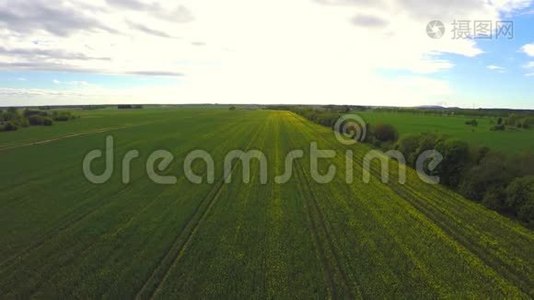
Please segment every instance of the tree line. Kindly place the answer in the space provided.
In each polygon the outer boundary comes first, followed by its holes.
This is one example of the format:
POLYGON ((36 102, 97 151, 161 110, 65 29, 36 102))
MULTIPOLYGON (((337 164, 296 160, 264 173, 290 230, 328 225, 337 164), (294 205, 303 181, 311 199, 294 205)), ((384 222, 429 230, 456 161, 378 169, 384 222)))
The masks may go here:
MULTIPOLYGON (((407 164, 415 169, 417 157, 425 151, 435 149, 443 155, 444 159, 434 171, 432 175, 439 175, 440 183, 461 194, 467 198, 480 203, 491 209, 520 221, 528 227, 534 228, 534 154, 529 152, 516 155, 506 155, 485 147, 470 146, 467 142, 446 136, 429 133, 403 136, 399 138, 398 132, 392 124, 367 124, 367 134, 364 142, 385 150, 395 149, 403 153, 407 164)), ((290 110, 316 123, 334 129, 334 124, 343 114, 347 112, 345 107, 337 107, 333 109, 324 108, 320 109, 303 107, 292 107, 284 106, 276 109, 290 110)), ((495 126, 513 126, 527 129, 531 123, 532 117, 528 115, 511 115, 507 118, 500 118, 495 126)), ((472 120, 466 125, 477 126, 477 122, 472 120)))
POLYGON ((31 126, 51 126, 55 121, 60 122, 67 121, 77 118, 71 112, 65 111, 57 111, 55 110, 50 112, 45 110, 29 109, 30 108, 20 109, 14 107, 10 107, 5 110, 0 109, 0 131, 14 131, 20 128, 31 126))

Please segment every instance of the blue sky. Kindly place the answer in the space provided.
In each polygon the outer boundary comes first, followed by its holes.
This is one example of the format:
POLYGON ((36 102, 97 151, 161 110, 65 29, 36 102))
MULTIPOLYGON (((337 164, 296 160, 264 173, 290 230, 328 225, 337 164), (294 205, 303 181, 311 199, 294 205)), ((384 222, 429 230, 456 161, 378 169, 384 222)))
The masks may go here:
POLYGON ((533 72, 524 68, 534 58, 521 51, 522 46, 534 42, 534 15, 517 15, 507 19, 513 21, 514 27, 514 37, 510 39, 477 40, 477 44, 484 53, 478 55, 475 59, 456 55, 446 55, 447 59, 453 62, 455 67, 436 75, 451 81, 460 92, 462 97, 467 100, 471 99, 472 103, 465 103, 466 107, 474 106, 495 107, 534 108, 534 77, 526 75, 533 72), (503 69, 489 70, 487 66, 496 66, 503 69))
POLYGON ((438 105, 468 107, 502 107, 534 109, 532 84, 534 79, 534 9, 530 0, 504 0, 491 2, 475 0, 457 1, 404 1, 382 0, 375 3, 346 0, 296 0, 290 3, 280 0, 266 2, 235 0, 215 4, 207 0, 168 2, 162 1, 128 0, 95 2, 79 0, 67 0, 59 4, 38 0, 21 0, 14 3, 0 1, 0 22, 4 27, 0 33, 0 106, 19 105, 115 103, 282 103, 392 105, 399 106, 438 105), (452 20, 513 21, 513 38, 471 39, 452 39, 452 20), (424 30, 430 20, 442 20, 447 31, 441 39, 430 39, 424 30))
POLYGON ((103 74, 95 72, 79 72, 49 71, 26 70, 22 71, 0 71, 0 82, 2 82, 2 87, 13 88, 59 89, 69 89, 74 85, 97 85, 104 88, 120 90, 132 86, 162 86, 174 84, 180 79, 175 77, 161 76, 128 75, 114 74, 103 74))

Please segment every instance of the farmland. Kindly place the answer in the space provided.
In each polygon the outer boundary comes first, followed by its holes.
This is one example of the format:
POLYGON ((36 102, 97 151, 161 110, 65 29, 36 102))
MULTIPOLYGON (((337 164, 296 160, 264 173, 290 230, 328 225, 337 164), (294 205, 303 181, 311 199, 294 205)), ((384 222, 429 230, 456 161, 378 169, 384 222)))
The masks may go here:
MULTIPOLYGON (((346 146, 337 141, 330 129, 314 124, 291 112, 263 110, 231 110, 215 108, 158 108, 119 111, 111 109, 78 112, 82 118, 50 127, 36 127, 0 134, 0 297, 75 298, 340 298, 387 298, 485 297, 534 298, 534 235, 532 231, 441 186, 422 183, 413 170, 408 170, 406 185, 396 182, 396 163, 391 161, 392 179, 387 185, 379 181, 379 165, 373 165, 371 182, 363 183, 362 162, 370 147, 362 144, 346 146), (309 170, 310 158, 306 155, 294 163, 292 176, 287 183, 278 184, 271 178, 284 172, 287 152, 296 149, 308 150, 312 141, 322 149, 336 150, 336 157, 320 161, 319 170, 324 174, 331 163, 339 170, 346 169, 345 150, 353 150, 354 181, 350 184, 345 182, 345 172, 337 172, 330 183, 315 183, 309 170), (82 174, 82 160, 86 153, 96 148, 103 149, 107 135, 113 135, 115 148, 114 173, 110 180, 100 185, 91 184, 82 174), (260 184, 258 163, 251 163, 251 183, 242 183, 243 171, 239 164, 233 167, 231 183, 224 183, 223 165, 225 154, 234 149, 262 151, 267 156, 268 183, 260 184), (182 163, 188 152, 201 148, 210 153, 215 163, 215 182, 195 184, 185 178, 182 163), (161 149, 171 152, 175 159, 162 173, 177 176, 177 184, 163 185, 152 182, 146 174, 145 163, 151 152, 161 149), (132 163, 130 184, 121 182, 121 158, 132 148, 141 153, 132 163)), ((491 139, 465 128, 466 134, 479 137, 481 144, 491 139)), ((207 173, 200 161, 193 166, 198 174, 207 173)), ((410 121, 398 128, 401 133, 410 132, 410 121)), ((453 117, 459 128, 467 127, 461 117, 453 117)), ((491 133, 483 125, 474 130, 491 133)), ((103 170, 103 161, 94 166, 103 170)), ((507 131, 499 134, 515 136, 507 131)), ((492 144, 497 148, 501 140, 492 144)))
POLYGON ((448 115, 426 114, 407 112, 365 111, 358 112, 367 122, 372 124, 381 123, 389 123, 396 127, 401 136, 410 134, 433 133, 440 135, 447 135, 453 138, 469 142, 472 146, 485 146, 500 152, 508 154, 515 154, 529 150, 534 149, 534 130, 528 129, 513 129, 502 131, 491 131, 490 129, 495 123, 496 117, 480 116, 448 115), (465 122, 474 119, 478 120, 478 126, 474 127, 466 125, 465 122))

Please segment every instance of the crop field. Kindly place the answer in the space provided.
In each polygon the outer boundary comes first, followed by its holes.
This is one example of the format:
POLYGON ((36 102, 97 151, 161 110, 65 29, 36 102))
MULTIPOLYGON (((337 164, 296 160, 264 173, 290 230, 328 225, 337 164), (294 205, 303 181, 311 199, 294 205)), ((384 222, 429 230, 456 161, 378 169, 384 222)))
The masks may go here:
POLYGON ((382 123, 393 124, 401 136, 409 134, 432 133, 440 135, 446 135, 456 139, 466 141, 474 146, 485 146, 506 154, 515 154, 534 149, 534 129, 508 129, 504 131, 491 131, 490 128, 495 124, 496 118, 485 116, 481 117, 454 115, 456 116, 449 116, 403 112, 363 111, 357 111, 358 114, 371 124, 382 123), (476 127, 466 125, 465 122, 474 119, 478 120, 478 126, 476 127))
MULTIPOLYGON (((78 111, 81 118, 49 127, 36 127, 0 134, 0 298, 171 298, 175 299, 220 298, 524 298, 534 298, 534 232, 441 186, 423 183, 412 169, 408 169, 406 184, 398 183, 396 162, 390 161, 392 175, 388 184, 381 183, 378 163, 372 165, 370 182, 364 183, 362 176, 362 160, 370 148, 362 144, 347 146, 338 142, 330 129, 314 124, 291 112, 282 111, 192 107, 78 111), (82 172, 82 159, 92 149, 104 149, 107 135, 114 138, 114 171, 110 180, 99 185, 88 182, 82 172), (233 180, 227 184, 223 168, 225 155, 235 149, 263 151, 267 158, 267 183, 260 181, 260 164, 255 160, 251 163, 250 182, 244 184, 242 164, 235 161, 230 174, 233 180), (192 183, 184 177, 183 162, 188 152, 201 149, 211 153, 215 167, 214 182, 192 183), (159 173, 178 177, 175 184, 156 184, 147 176, 146 162, 152 152, 162 149, 174 155, 172 163, 159 173), (332 164, 337 170, 332 182, 321 184, 311 179, 309 154, 312 141, 321 149, 335 150, 336 157, 320 160, 319 171, 324 174, 332 164), (286 170, 285 156, 294 149, 303 149, 304 155, 293 163, 291 177, 283 184, 272 179, 286 170), (130 183, 122 183, 122 158, 131 149, 139 150, 140 156, 132 161, 130 183), (347 169, 353 170, 353 182, 346 183, 347 169), (352 150, 353 159, 347 163, 346 150, 352 150)), ((473 133, 462 117, 445 118, 438 125, 427 117, 421 117, 417 122, 432 122, 433 129, 442 126, 444 132, 499 148, 502 143, 518 143, 515 149, 534 147, 534 139, 525 139, 525 132, 490 132, 483 120, 473 133)), ((387 119, 404 134, 421 125, 400 114, 387 119)), ((198 175, 208 173, 204 163, 197 161, 192 166, 198 175)), ((94 170, 104 170, 104 161, 95 161, 94 170)), ((361 114, 372 122, 378 115, 361 114)))

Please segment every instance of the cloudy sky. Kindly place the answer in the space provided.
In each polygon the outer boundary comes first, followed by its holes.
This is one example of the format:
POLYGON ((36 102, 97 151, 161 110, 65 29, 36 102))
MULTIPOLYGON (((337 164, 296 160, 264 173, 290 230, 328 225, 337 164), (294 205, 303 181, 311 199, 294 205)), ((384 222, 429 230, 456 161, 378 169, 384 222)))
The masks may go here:
POLYGON ((534 108, 534 6, 531 0, 342 0, 201 0, 179 1, 131 0, 0 0, 0 106, 22 105, 101 103, 295 103, 387 105, 399 106, 440 105, 444 106, 534 108))

